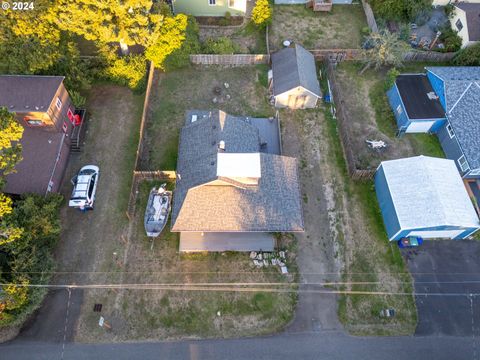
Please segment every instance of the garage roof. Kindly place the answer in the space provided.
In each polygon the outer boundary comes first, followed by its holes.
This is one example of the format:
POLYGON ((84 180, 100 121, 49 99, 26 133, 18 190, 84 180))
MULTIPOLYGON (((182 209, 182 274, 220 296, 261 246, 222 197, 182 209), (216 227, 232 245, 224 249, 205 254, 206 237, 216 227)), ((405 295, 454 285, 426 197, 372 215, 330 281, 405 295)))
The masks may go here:
POLYGON ((422 156, 386 161, 381 163, 397 215, 398 220, 402 229, 414 229, 448 225, 462 227, 480 227, 480 222, 453 160, 422 156))

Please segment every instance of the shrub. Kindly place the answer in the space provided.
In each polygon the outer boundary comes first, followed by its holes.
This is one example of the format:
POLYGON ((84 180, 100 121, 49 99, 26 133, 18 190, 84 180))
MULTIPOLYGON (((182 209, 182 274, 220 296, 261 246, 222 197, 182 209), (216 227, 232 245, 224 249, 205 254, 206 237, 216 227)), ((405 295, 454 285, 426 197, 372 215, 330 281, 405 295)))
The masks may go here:
POLYGON ((455 52, 459 50, 460 50, 462 43, 462 39, 459 37, 457 32, 448 26, 441 29, 442 33, 440 37, 440 41, 442 41, 445 47, 444 46, 444 51, 449 52, 455 52))
POLYGON ((384 85, 384 90, 387 91, 394 85, 396 79, 400 74, 400 72, 394 67, 387 72, 387 74, 384 85))
POLYGON ((453 61, 455 65, 464 66, 480 66, 480 44, 476 44, 461 50, 454 59, 453 61))
POLYGON ((123 57, 117 57, 114 52, 107 53, 108 64, 103 73, 103 77, 120 85, 127 86, 133 90, 139 91, 143 90, 146 84, 146 58, 142 55, 130 55, 123 57))
POLYGON ((86 102, 86 98, 82 96, 79 92, 75 90, 72 90, 68 92, 73 103, 76 108, 82 108, 85 104, 86 102))
POLYGON ((238 46, 229 38, 223 37, 215 39, 210 38, 205 41, 202 47, 203 52, 207 54, 232 54, 238 51, 238 46))
POLYGON ((192 54, 199 53, 200 49, 199 32, 199 28, 197 23, 194 17, 189 16, 187 22, 186 37, 181 47, 173 52, 165 59, 164 63, 164 67, 166 71, 170 71, 190 65, 190 60, 189 56, 192 54))
POLYGON ((272 8, 268 0, 257 0, 255 7, 253 8, 251 18, 254 24, 260 27, 264 27, 270 23, 271 22, 272 12, 272 8))

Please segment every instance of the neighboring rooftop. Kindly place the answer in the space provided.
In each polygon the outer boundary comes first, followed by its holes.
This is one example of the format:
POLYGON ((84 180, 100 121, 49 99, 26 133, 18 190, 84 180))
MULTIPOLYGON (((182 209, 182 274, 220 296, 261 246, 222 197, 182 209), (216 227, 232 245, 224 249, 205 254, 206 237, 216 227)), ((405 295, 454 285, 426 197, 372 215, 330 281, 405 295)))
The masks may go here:
POLYGON ((453 4, 458 8, 465 11, 466 15, 468 31, 469 39, 471 41, 480 41, 480 3, 474 3, 460 2, 453 4))
POLYGON ((405 106, 409 119, 436 119, 445 118, 445 112, 426 75, 420 74, 409 75, 407 74, 398 76, 396 80, 396 84, 403 102, 405 106))
POLYGON ((62 171, 68 158, 69 148, 63 140, 65 134, 54 132, 43 131, 40 129, 34 129, 26 127, 21 140, 23 159, 15 166, 16 172, 6 175, 6 185, 3 191, 10 194, 21 194, 31 192, 43 195, 48 191, 50 181, 52 181, 51 191, 56 192, 59 188, 61 180, 63 176, 62 171))
POLYGON ((422 156, 386 161, 381 163, 401 228, 408 229, 408 228, 431 227, 449 225, 471 227, 480 227, 479 220, 462 180, 453 160, 444 159, 422 156))
POLYGON ((313 93, 314 95, 321 96, 319 81, 318 80, 314 56, 302 47, 298 45, 293 45, 295 46, 282 49, 272 54, 273 92, 274 95, 278 95, 297 87, 301 86, 313 93))
POLYGON ((444 81, 446 106, 447 113, 449 121, 455 132, 458 141, 472 170, 480 167, 480 122, 479 118, 480 110, 480 67, 427 67, 426 69, 444 81))
POLYGON ((47 111, 56 93, 64 78, 63 76, 46 76, 24 75, 0 75, 0 106, 6 106, 10 112, 27 112, 36 111, 43 112, 47 111))
MULTIPOLYGON (((249 231, 303 231, 303 222, 296 159, 267 152, 262 143, 260 131, 249 118, 231 116, 221 111, 191 111, 186 113, 186 125, 181 129, 177 167, 177 180, 172 213, 172 231, 234 232, 249 231)), ((271 119, 255 120, 270 123, 271 119)), ((276 128, 273 136, 280 137, 276 128)))

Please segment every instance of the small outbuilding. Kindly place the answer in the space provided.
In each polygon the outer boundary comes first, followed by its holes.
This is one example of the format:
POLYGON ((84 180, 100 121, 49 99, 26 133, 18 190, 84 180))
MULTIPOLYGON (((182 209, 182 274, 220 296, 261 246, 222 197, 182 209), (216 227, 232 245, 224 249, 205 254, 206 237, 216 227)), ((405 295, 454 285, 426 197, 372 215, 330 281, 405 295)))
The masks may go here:
POLYGON ((453 160, 422 156, 385 161, 380 164, 375 175, 375 189, 389 240, 395 241, 408 236, 417 236, 427 239, 441 238, 456 239, 464 239, 480 229, 480 222, 464 184, 453 160))
POLYGON ((270 82, 270 88, 274 96, 275 107, 280 108, 302 109, 315 107, 321 95, 314 56, 308 51, 299 45, 285 48, 272 54, 272 70, 270 82))

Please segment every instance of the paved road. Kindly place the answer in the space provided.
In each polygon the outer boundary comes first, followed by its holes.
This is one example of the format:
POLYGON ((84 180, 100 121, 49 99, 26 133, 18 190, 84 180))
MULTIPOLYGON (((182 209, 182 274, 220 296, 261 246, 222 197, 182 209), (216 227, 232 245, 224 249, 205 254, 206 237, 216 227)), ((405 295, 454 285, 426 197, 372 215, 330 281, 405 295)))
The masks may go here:
POLYGON ((217 340, 109 345, 93 345, 67 344, 63 350, 61 344, 24 342, 18 341, 0 346, 0 359, 31 360, 44 359, 48 360, 65 359, 71 360, 84 359, 113 359, 117 360, 128 359, 166 359, 170 360, 189 359, 193 360, 206 359, 220 359, 224 360, 249 359, 259 360, 264 359, 317 359, 328 360, 332 359, 379 360, 391 359, 406 360, 426 359, 449 360, 477 359, 478 355, 475 349, 479 347, 478 341, 473 342, 471 337, 405 337, 383 338, 358 338, 335 333, 314 334, 310 333, 301 333, 262 338, 231 340, 217 340))
MULTIPOLYGON (((448 295, 457 294, 480 294, 480 242, 476 241, 426 241, 419 250, 405 252, 409 269, 414 277, 416 293, 440 293, 448 295)), ((417 296, 416 301, 419 317, 416 335, 480 336, 480 295, 466 296, 417 296)))

